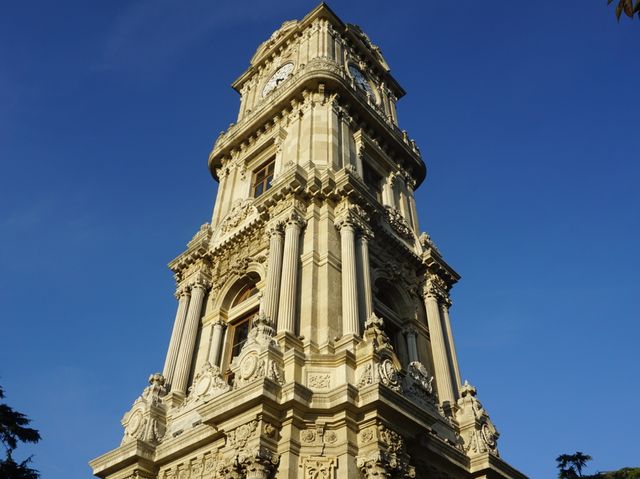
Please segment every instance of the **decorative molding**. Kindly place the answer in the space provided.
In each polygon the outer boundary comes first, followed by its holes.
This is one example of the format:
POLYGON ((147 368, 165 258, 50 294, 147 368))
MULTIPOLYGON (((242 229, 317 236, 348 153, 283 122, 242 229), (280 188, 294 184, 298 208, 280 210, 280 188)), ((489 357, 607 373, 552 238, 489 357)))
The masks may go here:
POLYGON ((398 392, 401 392, 401 383, 397 368, 393 361, 389 358, 385 358, 378 366, 379 373, 381 382, 389 388, 398 392))
POLYGON ((438 254, 440 255, 441 254, 439 250, 436 246, 429 234, 425 232, 422 232, 419 238, 420 243, 422 247, 425 251, 430 249, 434 251, 438 254))
POLYGON ((192 385, 189 389, 189 395, 182 407, 186 407, 196 402, 206 402, 231 390, 231 387, 224 380, 220 368, 215 365, 211 365, 208 361, 203 364, 200 370, 195 376, 192 385))
POLYGON ((308 371, 307 374, 307 385, 310 389, 319 390, 327 390, 331 388, 331 381, 332 375, 330 371, 308 371))
POLYGON ((414 236, 413 232, 411 228, 400 211, 392 206, 385 205, 385 217, 388 223, 397 234, 403 238, 408 240, 412 240, 414 236))
POLYGON ((140 440, 155 445, 161 442, 164 437, 166 429, 166 409, 162 401, 167 393, 165 386, 165 378, 159 373, 149 376, 149 386, 146 387, 140 397, 137 398, 130 411, 125 414, 122 420, 122 424, 125 430, 122 445, 135 440, 140 440))
POLYGON ((433 378, 421 362, 417 361, 412 361, 407 368, 407 373, 402 382, 402 389, 408 398, 423 406, 436 409, 440 413, 437 403, 436 397, 433 388, 433 378))
POLYGON ((356 464, 365 479, 394 478, 416 478, 415 468, 409 464, 410 458, 406 451, 405 440, 403 436, 379 423, 377 426, 371 426, 363 430, 359 436, 361 449, 369 450, 356 457, 356 464), (375 449, 370 449, 373 444, 375 449))
POLYGON ((334 479, 335 475, 335 469, 337 461, 336 457, 320 456, 310 456, 302 458, 300 466, 303 471, 302 479, 334 479))
POLYGON ((239 426, 227 433, 227 446, 237 450, 244 449, 248 441, 256 435, 258 420, 253 420, 240 426, 239 426))
POLYGON ((234 203, 230 211, 220 223, 217 229, 217 237, 221 237, 238 228, 245 222, 252 217, 257 216, 257 211, 253 203, 253 199, 237 199, 234 203))
POLYGON ((484 453, 489 453, 499 457, 497 442, 499 437, 499 433, 490 419, 488 414, 477 397, 477 390, 466 381, 460 391, 461 397, 457 400, 458 410, 455 416, 460 428, 460 437, 463 449, 467 455, 471 456, 484 453))
POLYGON ((448 296, 448 288, 447 284, 444 279, 439 276, 435 274, 429 274, 425 286, 425 295, 428 297, 435 298, 439 300, 445 300, 448 296))
POLYGON ((247 340, 238 356, 232 360, 230 367, 234 374, 233 389, 239 388, 258 379, 267 378, 280 385, 284 384, 284 375, 281 360, 281 351, 274 338, 275 332, 273 321, 260 312, 253 320, 253 324, 247 340))
POLYGON ((384 350, 393 351, 393 347, 388 336, 384 330, 384 321, 373 313, 372 313, 370 317, 365 321, 363 334, 364 340, 372 344, 374 351, 378 353, 384 350))

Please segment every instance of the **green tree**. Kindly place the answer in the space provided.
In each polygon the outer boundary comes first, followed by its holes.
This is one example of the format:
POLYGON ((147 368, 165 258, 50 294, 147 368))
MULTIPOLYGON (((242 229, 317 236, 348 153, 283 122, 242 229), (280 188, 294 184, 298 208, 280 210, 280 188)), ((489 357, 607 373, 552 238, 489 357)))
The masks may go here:
POLYGON ((573 479, 582 477, 582 469, 587 465, 585 464, 593 458, 579 451, 574 454, 562 454, 556 458, 557 464, 559 471, 558 477, 561 479, 573 479))
MULTIPOLYGON (((13 459, 12 454, 19 442, 28 443, 37 443, 41 438, 39 432, 35 429, 28 427, 30 420, 23 414, 13 409, 6 404, 0 402, 0 440, 5 448, 6 452, 6 458, 0 461, 0 478, 5 479, 38 479, 40 475, 38 471, 29 467, 31 461, 31 457, 19 463, 13 459)), ((0 385, 0 399, 4 399, 5 395, 0 385)))
MULTIPOLYGON (((634 0, 618 0, 618 3, 616 7, 615 13, 618 20, 619 21, 623 11, 627 17, 632 18, 636 15, 640 18, 640 0, 635 0, 635 6, 634 5, 634 0)), ((607 0, 608 6, 615 1, 613 0, 607 0)))

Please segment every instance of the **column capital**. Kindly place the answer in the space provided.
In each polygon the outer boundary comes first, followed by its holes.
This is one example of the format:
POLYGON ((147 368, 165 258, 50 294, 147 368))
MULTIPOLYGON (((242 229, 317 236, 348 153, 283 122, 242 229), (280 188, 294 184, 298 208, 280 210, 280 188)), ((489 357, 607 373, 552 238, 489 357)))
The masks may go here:
POLYGON ((175 292, 174 294, 175 298, 179 300, 181 298, 184 296, 190 296, 190 286, 186 284, 182 284, 177 287, 175 292))
POLYGON ((424 288, 424 294, 425 298, 435 298, 441 301, 446 301, 448 298, 448 286, 446 282, 441 278, 437 275, 431 274, 428 278, 424 288))
POLYGON ((402 331, 404 335, 408 336, 410 335, 417 336, 417 330, 415 326, 411 325, 410 325, 406 327, 402 331))
POLYGON ((294 210, 289 214, 287 218, 284 219, 285 228, 288 229, 294 227, 301 229, 306 225, 306 221, 301 214, 294 210))
POLYGON ((276 235, 279 236, 283 236, 284 232, 284 221, 277 221, 272 223, 265 228, 265 233, 268 238, 270 238, 276 235))
POLYGON ((358 234, 358 238, 363 241, 367 242, 371 240, 375 237, 375 235, 373 231, 369 226, 362 224, 361 223, 360 228, 358 234))
POLYGON ((211 287, 211 280, 206 275, 202 273, 198 273, 189 281, 188 285, 191 290, 196 289, 200 289, 205 290, 211 287))
POLYGON ((369 225, 370 218, 367 212, 359 205, 353 204, 346 200, 343 200, 335 209, 335 216, 334 223, 339 230, 343 225, 351 224, 354 230, 356 230, 364 232, 370 229, 369 225))
POLYGON ((213 327, 217 327, 226 328, 227 324, 225 321, 220 318, 218 318, 211 322, 213 327))
POLYGON ((344 229, 349 229, 355 232, 356 230, 356 223, 351 217, 347 216, 343 216, 334 220, 334 224, 338 231, 342 231, 344 229))

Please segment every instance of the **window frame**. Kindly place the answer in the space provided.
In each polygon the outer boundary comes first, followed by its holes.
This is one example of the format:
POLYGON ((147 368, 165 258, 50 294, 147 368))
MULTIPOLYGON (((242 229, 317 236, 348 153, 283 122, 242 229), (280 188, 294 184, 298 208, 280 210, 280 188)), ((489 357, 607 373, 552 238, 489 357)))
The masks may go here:
POLYGON ((251 193, 254 198, 257 198, 261 196, 271 188, 275 173, 275 156, 272 156, 264 162, 257 168, 253 170, 251 184, 251 193), (264 176, 258 181, 259 174, 264 174, 264 176), (261 189, 259 193, 256 192, 259 185, 261 189))

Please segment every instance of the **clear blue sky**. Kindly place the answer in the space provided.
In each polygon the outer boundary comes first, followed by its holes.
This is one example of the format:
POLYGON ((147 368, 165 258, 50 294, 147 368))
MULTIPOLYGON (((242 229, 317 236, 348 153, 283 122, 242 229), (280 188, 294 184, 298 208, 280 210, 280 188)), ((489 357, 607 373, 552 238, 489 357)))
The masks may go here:
MULTIPOLYGON (((553 477, 557 454, 581 450, 594 456, 591 472, 640 464, 638 397, 640 192, 639 89, 640 21, 617 22, 605 1, 544 0, 529 2, 463 0, 456 2, 333 1, 329 5, 347 22, 358 23, 383 50, 395 76, 408 92, 399 107, 400 123, 420 145, 430 174, 417 195, 421 223, 463 278, 454 290, 452 315, 463 376, 479 388, 479 396, 500 430, 502 456, 533 478, 553 477)), ((144 387, 149 374, 161 369, 175 312, 174 281, 165 264, 181 252, 193 233, 210 218, 216 187, 205 165, 216 134, 234 121, 240 101, 228 85, 245 69, 256 47, 285 20, 304 16, 316 1, 194 1, 140 0, 100 2, 3 2, 0 25, 0 379, 11 405, 28 414, 44 436, 41 444, 21 451, 34 453, 34 464, 46 479, 89 477, 88 460, 118 445, 123 431, 118 421, 144 387)))

